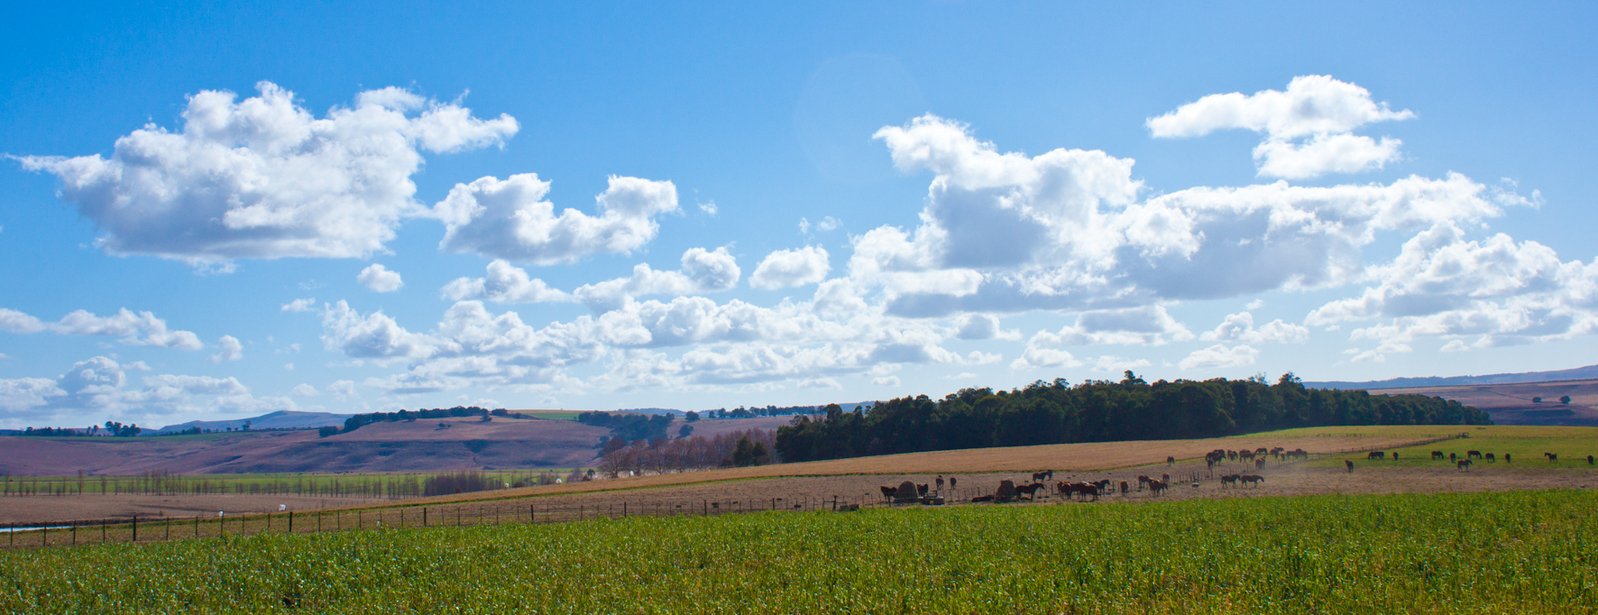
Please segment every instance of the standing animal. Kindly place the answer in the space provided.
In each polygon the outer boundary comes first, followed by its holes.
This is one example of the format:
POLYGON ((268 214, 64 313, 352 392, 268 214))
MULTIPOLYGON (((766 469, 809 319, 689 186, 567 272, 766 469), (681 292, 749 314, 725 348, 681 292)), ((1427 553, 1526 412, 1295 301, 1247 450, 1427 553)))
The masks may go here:
POLYGON ((1369 460, 1384 460, 1386 456, 1384 451, 1372 451, 1368 453, 1367 458, 1369 460))
POLYGON ((1140 475, 1137 477, 1138 483, 1138 489, 1140 492, 1153 480, 1150 476, 1146 475, 1140 475))
POLYGON ((1392 453, 1392 459, 1395 461, 1399 460, 1399 457, 1400 453, 1396 451, 1392 453))
POLYGON ((889 486, 882 486, 879 487, 882 494, 885 499, 891 500, 896 493, 896 488, 889 486))
POLYGON ((1445 458, 1445 454, 1441 451, 1435 451, 1435 450, 1431 452, 1431 460, 1441 460, 1445 458))
POLYGON ((1266 458, 1262 457, 1255 460, 1256 469, 1263 469, 1266 463, 1266 458))
POLYGON ((1512 462, 1512 454, 1510 453, 1505 453, 1504 456, 1504 460, 1506 464, 1512 462))
POLYGON ((1468 459, 1465 459, 1457 461, 1457 466, 1459 470, 1464 471, 1468 471, 1470 466, 1472 465, 1472 461, 1468 459))
POLYGON ((1119 489, 1122 496, 1126 496, 1129 491, 1129 486, 1128 482, 1123 480, 1119 484, 1119 489))
POLYGON ((1544 452, 1546 458, 1547 457, 1548 461, 1552 462, 1556 462, 1558 459, 1558 454, 1550 452, 1544 452))
POLYGON ((1166 461, 1168 466, 1174 466, 1176 460, 1174 456, 1168 456, 1166 461))
POLYGON ((950 489, 953 490, 956 488, 957 480, 955 476, 950 476, 948 480, 949 480, 950 489))
POLYGON ((1449 462, 1453 462, 1457 461, 1457 453, 1453 453, 1451 452, 1448 456, 1449 462))
POLYGON ((941 494, 945 483, 944 477, 941 474, 936 477, 935 482, 937 488, 937 492, 941 494))
POLYGON ((917 492, 920 497, 926 497, 928 493, 929 489, 929 484, 917 484, 916 486, 917 492))
POLYGON ((1308 452, 1302 448, 1298 448, 1287 452, 1287 457, 1289 460, 1297 458, 1298 459, 1308 460, 1309 456, 1308 452))
POLYGON ((1354 467, 1354 463, 1350 460, 1345 460, 1345 465, 1347 473, 1352 473, 1354 467))
POLYGON ((1496 458, 1494 453, 1485 453, 1484 460, 1487 462, 1496 462, 1496 458))
POLYGON ((1256 486, 1260 483, 1264 482, 1265 478, 1259 475, 1245 474, 1239 477, 1240 482, 1247 485, 1256 486))
POLYGON ((1472 459, 1483 458, 1483 453, 1478 450, 1468 450, 1467 453, 1467 458, 1472 459))
POLYGON ((1168 488, 1168 482, 1163 480, 1150 481, 1150 490, 1153 495, 1160 495, 1168 488))
POLYGON ((1228 486, 1236 487, 1240 476, 1235 474, 1230 474, 1221 476, 1221 484, 1222 488, 1226 488, 1228 486))
POLYGON ((1587 458, 1589 465, 1594 465, 1595 463, 1595 456, 1593 455, 1588 455, 1587 458))
POLYGON ((1254 457, 1254 452, 1250 450, 1241 450, 1237 452, 1237 458, 1241 460, 1247 460, 1252 461, 1254 457))

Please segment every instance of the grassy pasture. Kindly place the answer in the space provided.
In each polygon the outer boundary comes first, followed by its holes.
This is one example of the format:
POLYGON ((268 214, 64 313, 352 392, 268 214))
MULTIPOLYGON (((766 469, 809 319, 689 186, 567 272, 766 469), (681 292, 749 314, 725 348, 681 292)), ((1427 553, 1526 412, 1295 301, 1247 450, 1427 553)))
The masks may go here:
POLYGON ((264 534, 245 538, 2 552, 0 565, 0 612, 499 612, 1066 612, 1392 612, 1396 611, 1587 612, 1598 598, 1598 523, 1589 512, 1598 502, 1593 492, 1564 490, 1504 493, 1198 500, 1144 505, 993 507, 874 510, 857 513, 779 513, 687 518, 634 518, 565 524, 366 531, 316 535, 264 534))
MULTIPOLYGON (((1503 466, 1502 456, 1508 452, 1514 457, 1510 467, 1529 469, 1554 468, 1598 468, 1587 463, 1587 455, 1598 455, 1598 427, 1494 426, 1455 426, 1447 429, 1468 434, 1467 438, 1438 442, 1430 444, 1393 447, 1385 449, 1390 459, 1378 463, 1387 465, 1426 466, 1447 462, 1431 461, 1430 452, 1457 453, 1462 460, 1470 449, 1494 454, 1498 457, 1497 466, 1503 466), (1553 452, 1559 456, 1558 462, 1550 462, 1544 457, 1543 452, 1553 452), (1399 461, 1393 462, 1390 457, 1395 452, 1399 453, 1399 461)), ((1413 429, 1408 427, 1362 427, 1345 429, 1385 431, 1413 429)), ((1318 465, 1341 465, 1343 457, 1316 460, 1318 465)), ((1367 465, 1363 455, 1349 455, 1359 466, 1367 465)), ((1416 427, 1416 431, 1444 429, 1437 427, 1416 427)))

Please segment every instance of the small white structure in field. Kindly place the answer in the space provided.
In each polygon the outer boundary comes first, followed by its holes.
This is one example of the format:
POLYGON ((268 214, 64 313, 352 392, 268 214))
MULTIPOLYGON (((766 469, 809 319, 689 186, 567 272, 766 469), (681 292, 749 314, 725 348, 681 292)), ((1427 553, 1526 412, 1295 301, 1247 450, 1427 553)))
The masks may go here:
POLYGON ((279 507, 279 512, 282 512, 287 510, 287 505, 285 504, 280 504, 279 507))
POLYGON ((224 511, 219 510, 218 513, 218 517, 220 518, 224 516, 224 511))

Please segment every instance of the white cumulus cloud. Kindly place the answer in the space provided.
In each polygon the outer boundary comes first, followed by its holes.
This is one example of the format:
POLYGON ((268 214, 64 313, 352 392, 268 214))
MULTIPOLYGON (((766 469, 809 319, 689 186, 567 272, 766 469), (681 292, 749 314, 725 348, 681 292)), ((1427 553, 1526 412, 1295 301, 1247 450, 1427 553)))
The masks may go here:
POLYGON ((829 256, 826 250, 818 246, 808 246, 801 248, 775 251, 767 255, 757 266, 750 278, 750 285, 762 289, 775 289, 801 286, 821 282, 830 270, 829 256))
POLYGON ((212 363, 220 363, 226 361, 237 361, 243 359, 243 346, 240 340, 230 335, 223 335, 217 342, 218 352, 211 357, 212 363))
POLYGON ((573 262, 600 253, 630 253, 652 240, 658 232, 657 216, 678 210, 678 196, 673 182, 611 176, 607 190, 596 196, 597 216, 572 208, 556 213, 552 202, 546 200, 551 184, 532 173, 512 175, 504 180, 486 176, 467 184, 457 184, 444 199, 435 205, 432 212, 447 227, 440 248, 457 252, 473 252, 492 257, 544 265, 573 262))
POLYGON ((1238 92, 1208 95, 1145 122, 1152 135, 1158 138, 1198 137, 1220 130, 1244 129, 1265 134, 1265 139, 1253 152, 1260 176, 1298 179, 1314 177, 1328 173, 1355 173, 1381 167, 1399 158, 1400 140, 1384 137, 1379 140, 1351 134, 1354 130, 1374 122, 1406 120, 1416 116, 1411 110, 1391 110, 1386 103, 1376 103, 1366 88, 1323 75, 1311 75, 1292 78, 1286 90, 1264 90, 1248 96, 1238 92))
POLYGON ((422 152, 453 152, 502 143, 519 130, 515 118, 478 119, 457 103, 436 103, 395 87, 362 93, 353 107, 335 107, 321 118, 296 103, 291 92, 264 80, 257 85, 258 95, 241 100, 232 92, 204 90, 190 97, 183 113, 183 127, 176 132, 151 124, 118 139, 109 159, 96 154, 76 157, 29 156, 20 158, 25 168, 52 173, 61 180, 61 195, 102 231, 98 244, 109 253, 154 255, 204 266, 242 258, 322 257, 337 258, 365 257, 383 248, 402 218, 418 213, 411 176, 423 165, 422 152))
POLYGON ((361 270, 357 276, 357 282, 374 292, 385 293, 397 291, 404 285, 401 275, 397 272, 387 269, 384 265, 374 263, 361 270))

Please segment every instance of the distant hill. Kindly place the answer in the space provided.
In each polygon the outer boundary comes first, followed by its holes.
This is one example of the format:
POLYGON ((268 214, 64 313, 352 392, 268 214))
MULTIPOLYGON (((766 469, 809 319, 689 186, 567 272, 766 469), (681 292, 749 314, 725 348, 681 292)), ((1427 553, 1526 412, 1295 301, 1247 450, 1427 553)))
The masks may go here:
POLYGON ((1598 364, 1565 370, 1492 374, 1476 376, 1432 377, 1406 377, 1375 381, 1358 382, 1342 381, 1304 382, 1305 386, 1315 388, 1380 390, 1385 389, 1506 384, 1598 379, 1598 364))
POLYGON ((204 431, 221 432, 241 429, 247 421, 253 430, 314 429, 326 426, 340 426, 352 415, 321 412, 278 411, 255 417, 227 420, 205 421, 194 421, 163 427, 154 433, 159 434, 167 434, 185 431, 198 426, 204 431))

